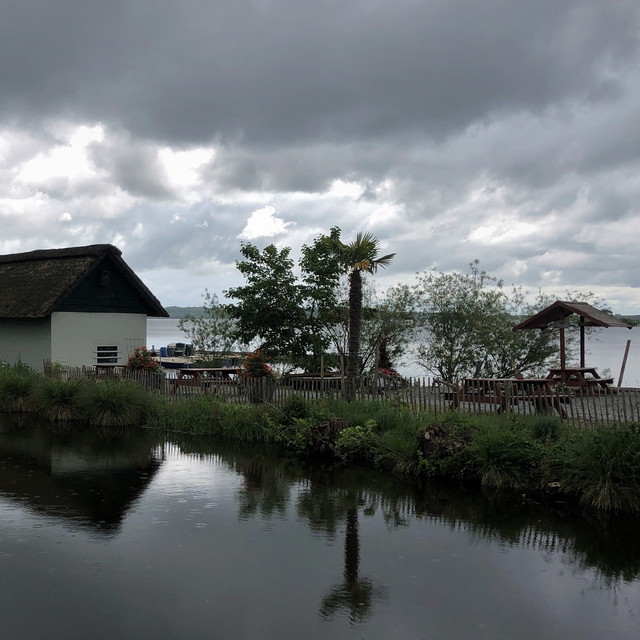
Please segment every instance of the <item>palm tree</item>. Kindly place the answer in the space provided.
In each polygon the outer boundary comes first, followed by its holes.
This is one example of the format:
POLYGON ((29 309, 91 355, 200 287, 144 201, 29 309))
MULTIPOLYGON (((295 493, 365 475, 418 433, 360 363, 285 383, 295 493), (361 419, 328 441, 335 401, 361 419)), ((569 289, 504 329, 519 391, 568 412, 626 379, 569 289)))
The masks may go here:
POLYGON ((343 266, 349 275, 349 311, 348 334, 347 381, 347 391, 346 396, 349 401, 355 399, 357 382, 360 371, 360 347, 363 310, 362 299, 363 273, 375 273, 379 267, 386 268, 397 254, 393 253, 378 257, 380 242, 373 234, 359 232, 352 243, 346 244, 341 241, 338 233, 332 230, 332 234, 327 239, 338 255, 343 266))

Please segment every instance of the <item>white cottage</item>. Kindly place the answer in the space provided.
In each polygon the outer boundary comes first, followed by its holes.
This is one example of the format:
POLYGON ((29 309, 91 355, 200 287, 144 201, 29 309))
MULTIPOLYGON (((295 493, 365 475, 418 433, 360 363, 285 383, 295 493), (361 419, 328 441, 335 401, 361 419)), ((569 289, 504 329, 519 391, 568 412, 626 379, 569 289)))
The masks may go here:
POLYGON ((74 366, 105 364, 125 364, 131 349, 146 344, 146 317, 168 317, 166 310, 121 257, 121 251, 111 245, 91 245, 82 247, 34 251, 0 256, 0 359, 10 363, 21 362, 41 371, 45 361, 74 366))

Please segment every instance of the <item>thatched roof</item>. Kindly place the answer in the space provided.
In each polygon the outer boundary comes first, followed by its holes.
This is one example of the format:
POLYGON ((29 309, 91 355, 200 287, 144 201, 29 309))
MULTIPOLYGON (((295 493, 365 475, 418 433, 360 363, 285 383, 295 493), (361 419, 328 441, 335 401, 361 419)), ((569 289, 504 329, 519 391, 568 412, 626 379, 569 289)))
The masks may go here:
POLYGON ((585 302, 563 301, 557 301, 548 307, 514 327, 513 330, 530 329, 536 328, 545 329, 556 323, 564 321, 570 315, 575 314, 581 317, 583 326, 602 327, 606 328, 610 327, 631 328, 627 323, 604 311, 600 310, 585 302))
POLYGON ((168 314, 157 299, 121 257, 121 251, 112 245, 99 244, 86 246, 60 249, 41 250, 0 256, 0 318, 42 318, 52 313, 60 303, 89 272, 105 259, 109 259, 143 300, 150 316, 168 317, 168 314))

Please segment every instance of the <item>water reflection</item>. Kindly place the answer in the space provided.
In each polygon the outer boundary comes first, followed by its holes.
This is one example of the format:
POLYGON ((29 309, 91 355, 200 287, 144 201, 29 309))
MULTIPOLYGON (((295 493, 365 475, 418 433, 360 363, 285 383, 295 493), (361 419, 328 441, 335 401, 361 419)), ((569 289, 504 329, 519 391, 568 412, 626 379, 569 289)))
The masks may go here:
POLYGON ((0 423, 0 507, 5 517, 0 521, 0 629, 8 637, 47 638, 47 618, 29 618, 30 634, 16 612, 27 597, 65 624, 60 637, 103 637, 210 637, 214 628, 218 637, 339 638, 440 638, 635 637, 626 631, 637 630, 631 597, 640 593, 640 554, 636 548, 636 520, 587 517, 562 503, 538 503, 491 493, 465 492, 431 484, 423 486, 363 470, 313 467, 262 452, 255 456, 238 447, 138 430, 120 438, 100 438, 88 430, 62 436, 26 423, 0 423), (513 623, 528 617, 528 626, 513 636, 513 623), (82 529, 90 535, 70 534, 69 530, 82 529), (611 625, 604 636, 596 625, 611 625), (623 604, 612 603, 618 593, 623 604))
POLYGON ((0 416, 0 494, 34 512, 60 519, 103 535, 113 535, 121 525, 129 509, 144 491, 160 467, 161 461, 157 448, 147 439, 121 437, 116 439, 85 430, 70 434, 60 435, 53 432, 45 425, 33 419, 0 416))
POLYGON ((296 510, 313 531, 334 540, 341 526, 345 525, 345 538, 354 533, 355 542, 345 540, 345 547, 357 548, 357 517, 353 524, 353 511, 370 517, 379 512, 389 528, 407 526, 414 517, 442 524, 454 531, 463 529, 479 540, 494 541, 507 546, 562 552, 570 563, 593 571, 608 586, 618 581, 632 581, 640 578, 640 554, 636 545, 638 520, 631 516, 601 515, 583 510, 562 500, 543 501, 491 491, 465 491, 441 484, 430 483, 422 485, 360 469, 325 469, 267 455, 254 456, 245 454, 235 445, 207 444, 186 439, 176 441, 184 452, 211 448, 222 463, 243 476, 244 482, 239 494, 239 517, 284 515, 294 493, 296 510))
POLYGON ((273 465, 271 461, 259 454, 242 465, 235 465, 235 469, 243 476, 243 486, 238 493, 239 513, 242 519, 246 519, 259 515, 267 519, 273 516, 285 517, 291 493, 291 483, 285 472, 281 467, 273 465))

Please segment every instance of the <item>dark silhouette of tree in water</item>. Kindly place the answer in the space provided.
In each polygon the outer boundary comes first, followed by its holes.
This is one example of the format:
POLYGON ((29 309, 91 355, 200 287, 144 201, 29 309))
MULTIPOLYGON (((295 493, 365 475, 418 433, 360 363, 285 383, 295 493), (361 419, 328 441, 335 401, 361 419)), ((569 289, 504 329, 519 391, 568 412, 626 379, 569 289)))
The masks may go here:
POLYGON ((346 527, 343 583, 333 587, 322 601, 320 612, 323 617, 329 617, 340 611, 346 611, 352 623, 362 622, 370 615, 374 599, 384 595, 384 589, 374 585, 370 579, 359 576, 359 550, 358 517, 357 508, 347 508, 346 515, 346 527))

